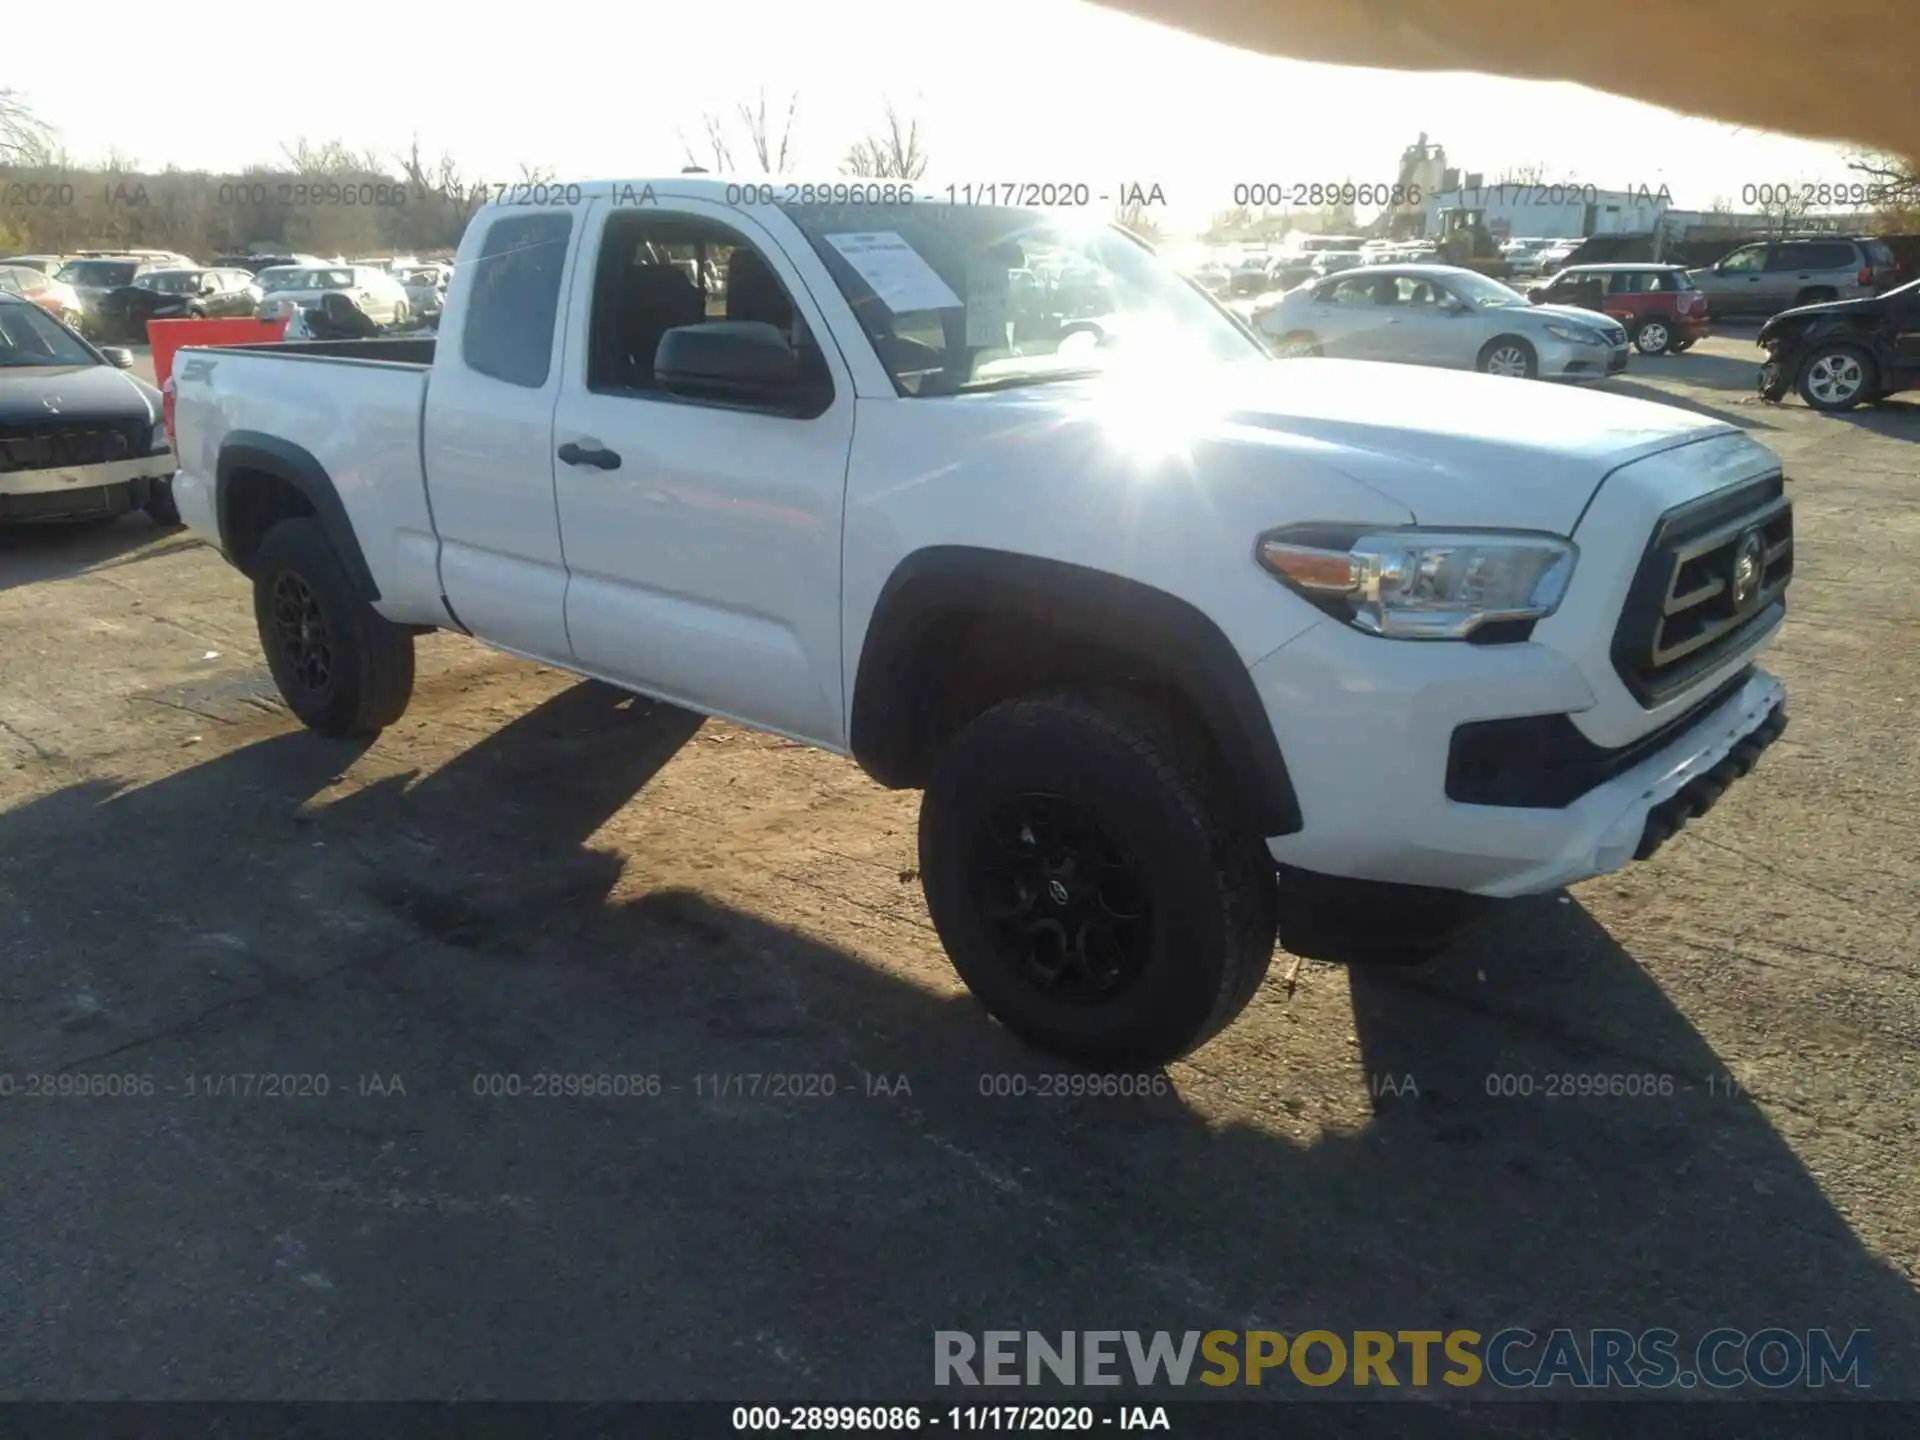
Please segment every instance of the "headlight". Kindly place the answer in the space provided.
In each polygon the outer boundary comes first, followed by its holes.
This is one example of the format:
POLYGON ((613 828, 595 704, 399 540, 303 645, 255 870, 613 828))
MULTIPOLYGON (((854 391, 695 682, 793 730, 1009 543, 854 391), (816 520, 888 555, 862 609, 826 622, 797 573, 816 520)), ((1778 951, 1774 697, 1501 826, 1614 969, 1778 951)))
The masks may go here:
POLYGON ((1464 639, 1491 622, 1536 620, 1552 614, 1564 595, 1577 558, 1576 546, 1558 538, 1527 534, 1480 534, 1414 529, 1361 533, 1332 526, 1301 526, 1264 535, 1255 550, 1259 563, 1318 608, 1372 634, 1399 639, 1464 639))
POLYGON ((171 448, 166 432, 164 419, 152 423, 146 454, 156 454, 171 448))
POLYGON ((1548 323, 1545 327, 1548 333, 1563 341, 1588 345, 1600 345, 1605 343, 1604 338, 1596 331, 1576 326, 1548 323))

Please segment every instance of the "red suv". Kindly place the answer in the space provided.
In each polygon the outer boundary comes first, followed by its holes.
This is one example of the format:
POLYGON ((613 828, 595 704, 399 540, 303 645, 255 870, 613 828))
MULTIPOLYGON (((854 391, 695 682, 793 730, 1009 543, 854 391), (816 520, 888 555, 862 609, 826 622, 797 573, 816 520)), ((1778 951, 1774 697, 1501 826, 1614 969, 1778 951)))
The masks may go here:
POLYGON ((1689 286, 1685 267, 1638 262, 1578 265, 1558 272, 1551 283, 1528 292, 1533 303, 1573 304, 1600 311, 1621 322, 1638 350, 1645 355, 1682 352, 1710 333, 1708 300, 1702 292, 1689 286))

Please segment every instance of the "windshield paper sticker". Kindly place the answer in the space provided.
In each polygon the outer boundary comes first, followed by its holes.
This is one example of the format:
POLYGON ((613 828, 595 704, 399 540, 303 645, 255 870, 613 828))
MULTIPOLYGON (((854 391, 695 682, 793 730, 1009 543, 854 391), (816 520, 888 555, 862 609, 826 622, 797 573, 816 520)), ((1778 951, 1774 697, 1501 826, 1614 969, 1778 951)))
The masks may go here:
POLYGON ((917 251, 895 232, 830 234, 825 237, 893 313, 960 308, 963 303, 917 251))

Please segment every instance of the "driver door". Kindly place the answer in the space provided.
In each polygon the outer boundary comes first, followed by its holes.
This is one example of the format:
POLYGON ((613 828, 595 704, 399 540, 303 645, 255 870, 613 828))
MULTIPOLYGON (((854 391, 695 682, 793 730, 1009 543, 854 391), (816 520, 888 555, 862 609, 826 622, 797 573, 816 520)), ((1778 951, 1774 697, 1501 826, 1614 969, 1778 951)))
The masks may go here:
POLYGON ((1710 271, 1711 283, 1706 287, 1713 313, 1760 313, 1771 309, 1764 300, 1769 247, 1763 243, 1739 248, 1725 257, 1710 271))

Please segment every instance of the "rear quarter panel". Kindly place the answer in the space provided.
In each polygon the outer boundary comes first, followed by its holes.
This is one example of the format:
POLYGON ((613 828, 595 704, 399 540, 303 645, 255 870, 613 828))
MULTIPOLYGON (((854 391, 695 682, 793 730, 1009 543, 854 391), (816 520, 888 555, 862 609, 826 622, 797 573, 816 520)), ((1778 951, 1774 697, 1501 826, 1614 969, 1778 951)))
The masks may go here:
POLYGON ((437 545, 427 500, 420 448, 420 425, 429 372, 419 366, 284 354, 250 354, 244 349, 183 350, 176 362, 175 426, 181 472, 175 486, 184 519, 203 537, 218 545, 217 481, 222 450, 252 434, 266 436, 308 452, 332 484, 351 523, 382 599, 375 608, 392 620, 444 624, 437 578, 437 545))

